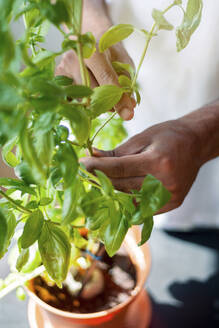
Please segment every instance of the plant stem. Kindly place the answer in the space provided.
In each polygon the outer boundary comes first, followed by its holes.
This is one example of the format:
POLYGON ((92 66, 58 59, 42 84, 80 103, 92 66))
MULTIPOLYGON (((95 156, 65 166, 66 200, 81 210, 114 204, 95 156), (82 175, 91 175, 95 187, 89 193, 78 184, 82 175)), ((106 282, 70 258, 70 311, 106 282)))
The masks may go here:
POLYGON ((99 185, 99 181, 96 176, 95 176, 91 173, 87 171, 80 166, 79 165, 79 170, 89 177, 99 185))
POLYGON ((117 113, 118 112, 116 112, 112 114, 100 127, 96 132, 92 138, 91 141, 91 145, 93 144, 94 140, 101 130, 114 118, 117 113))
MULTIPOLYGON (((140 70, 142 65, 148 49, 149 44, 153 36, 153 34, 157 25, 155 21, 148 35, 143 52, 137 69, 133 80, 132 82, 131 89, 135 86, 139 73, 140 70)), ((170 5, 164 10, 161 12, 164 14, 168 11, 177 4, 172 3, 171 5, 170 5)))
POLYGON ((31 211, 30 210, 26 208, 21 205, 18 204, 10 197, 4 192, 1 190, 0 189, 0 194, 5 198, 16 207, 16 209, 24 213, 32 214, 31 213, 33 212, 31 211))
POLYGON ((6 287, 1 290, 0 293, 0 299, 2 298, 12 291, 20 286, 24 285, 26 282, 34 278, 39 275, 45 271, 45 267, 42 265, 33 271, 32 273, 24 275, 24 276, 17 279, 6 287))
POLYGON ((82 79, 82 83, 87 86, 88 86, 88 84, 86 74, 86 70, 83 58, 82 47, 82 46, 79 40, 79 35, 78 37, 77 52, 79 61, 81 77, 82 79))

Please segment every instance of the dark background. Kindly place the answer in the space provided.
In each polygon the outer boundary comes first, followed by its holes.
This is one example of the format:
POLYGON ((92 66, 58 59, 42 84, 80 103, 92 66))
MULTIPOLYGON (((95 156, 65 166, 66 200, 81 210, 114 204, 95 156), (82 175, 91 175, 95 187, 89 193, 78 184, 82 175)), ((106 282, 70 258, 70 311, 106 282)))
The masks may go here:
MULTIPOLYGON (((219 230, 201 230, 188 233, 170 233, 158 230, 154 230, 150 243, 152 254, 152 268, 150 276, 146 286, 152 300, 153 314, 151 328, 214 328, 219 327, 219 230)), ((14 292, 2 300, 0 300, 0 328, 28 328, 27 313, 27 301, 22 302, 17 300, 14 292)), ((8 271, 5 257, 0 265, 0 276, 5 276, 8 271)))

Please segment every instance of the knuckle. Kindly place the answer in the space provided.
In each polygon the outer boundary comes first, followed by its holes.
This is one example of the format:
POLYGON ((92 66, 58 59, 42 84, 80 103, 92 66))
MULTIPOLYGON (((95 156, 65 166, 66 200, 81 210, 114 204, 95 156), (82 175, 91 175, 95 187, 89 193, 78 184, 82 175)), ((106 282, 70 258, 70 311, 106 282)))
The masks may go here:
POLYGON ((162 167, 165 172, 169 172, 173 171, 174 167, 174 163, 171 157, 172 156, 166 155, 164 156, 160 159, 160 163, 162 167))

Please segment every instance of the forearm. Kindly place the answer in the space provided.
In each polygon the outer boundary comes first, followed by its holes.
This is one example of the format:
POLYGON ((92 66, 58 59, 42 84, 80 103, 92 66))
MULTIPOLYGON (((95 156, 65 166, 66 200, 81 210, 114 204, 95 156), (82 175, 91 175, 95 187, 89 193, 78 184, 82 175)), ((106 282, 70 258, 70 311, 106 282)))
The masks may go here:
POLYGON ((180 122, 184 124, 198 137, 200 146, 200 157, 201 165, 208 161, 218 156, 219 156, 219 100, 215 102, 193 112, 179 119, 180 122))
POLYGON ((84 0, 83 17, 83 23, 82 25, 83 33, 90 31, 92 31, 96 38, 99 39, 100 37, 112 24, 110 17, 109 17, 105 0, 84 0))

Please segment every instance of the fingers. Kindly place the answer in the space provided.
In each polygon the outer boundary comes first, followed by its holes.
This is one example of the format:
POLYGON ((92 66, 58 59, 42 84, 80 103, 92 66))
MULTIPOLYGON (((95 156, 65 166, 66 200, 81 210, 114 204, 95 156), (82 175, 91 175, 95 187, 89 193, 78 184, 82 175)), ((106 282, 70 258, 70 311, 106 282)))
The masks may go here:
POLYGON ((141 177, 146 175, 150 169, 150 162, 145 162, 143 154, 138 154, 134 156, 112 157, 100 157, 102 158, 94 157, 82 158, 81 161, 86 167, 88 171, 93 172, 97 170, 103 171, 105 174, 111 178, 116 178, 137 177, 135 176, 141 177))
POLYGON ((127 141, 115 149, 113 150, 106 151, 100 150, 96 148, 93 148, 93 155, 97 157, 119 157, 123 156, 139 154, 140 153, 150 144, 150 140, 144 140, 146 139, 143 133, 140 133, 131 138, 127 141))
POLYGON ((116 189, 120 191, 127 192, 127 193, 133 190, 140 190, 144 179, 144 177, 133 177, 129 178, 111 178, 111 180, 115 188, 116 189))
MULTIPOLYGON (((118 81, 118 77, 110 61, 110 53, 108 50, 108 56, 106 52, 106 54, 102 54, 97 51, 96 51, 91 58, 87 59, 86 63, 88 67, 95 77, 99 85, 104 85, 108 84, 119 85, 118 81)), ((131 120, 134 115, 134 109, 135 105, 132 99, 126 94, 124 94, 119 102, 115 107, 115 109, 121 117, 125 120, 131 120)))
MULTIPOLYGON (((80 67, 77 55, 72 51, 68 51, 63 55, 60 64, 57 66, 56 71, 56 75, 62 75, 67 76, 71 78, 75 81, 76 84, 81 84, 82 82, 81 78, 80 67)), ((91 83, 91 87, 94 88, 98 86, 98 84, 95 78, 91 72, 89 70, 90 79, 91 83)))

